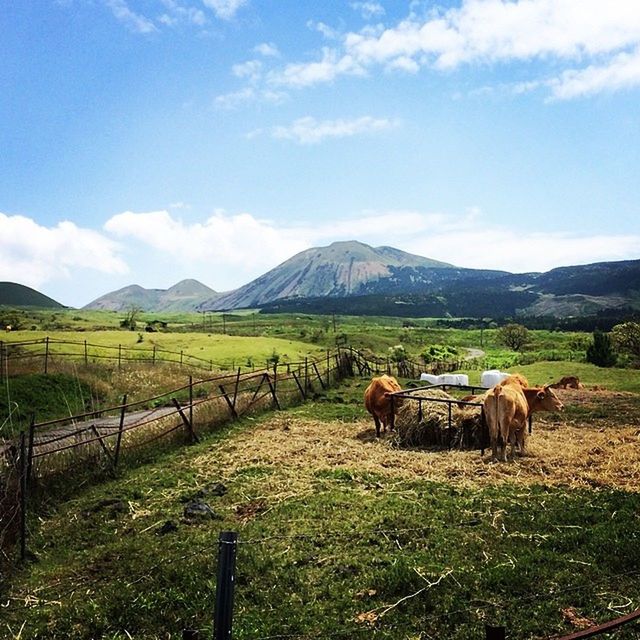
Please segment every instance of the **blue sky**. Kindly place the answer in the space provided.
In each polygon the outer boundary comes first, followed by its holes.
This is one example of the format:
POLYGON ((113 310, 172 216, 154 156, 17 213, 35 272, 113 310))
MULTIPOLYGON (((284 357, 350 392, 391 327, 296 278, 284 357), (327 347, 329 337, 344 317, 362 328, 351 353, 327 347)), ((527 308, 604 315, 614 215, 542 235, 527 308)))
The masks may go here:
POLYGON ((623 0, 451 0, 447 2, 259 0, 27 0, 3 3, 0 13, 0 279, 31 285, 68 305, 81 306, 102 294, 129 284, 163 288, 191 276, 220 291, 238 287, 304 249, 350 239, 397 248, 462 266, 523 272, 598 261, 640 258, 640 3, 623 0))

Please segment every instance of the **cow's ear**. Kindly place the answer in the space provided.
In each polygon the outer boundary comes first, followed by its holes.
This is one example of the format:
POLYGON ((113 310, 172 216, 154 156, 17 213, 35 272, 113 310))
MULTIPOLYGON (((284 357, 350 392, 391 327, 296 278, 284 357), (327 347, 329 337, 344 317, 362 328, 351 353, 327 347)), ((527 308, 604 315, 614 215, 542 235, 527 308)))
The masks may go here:
POLYGON ((544 400, 546 394, 544 388, 543 390, 539 391, 536 396, 538 400, 544 400))

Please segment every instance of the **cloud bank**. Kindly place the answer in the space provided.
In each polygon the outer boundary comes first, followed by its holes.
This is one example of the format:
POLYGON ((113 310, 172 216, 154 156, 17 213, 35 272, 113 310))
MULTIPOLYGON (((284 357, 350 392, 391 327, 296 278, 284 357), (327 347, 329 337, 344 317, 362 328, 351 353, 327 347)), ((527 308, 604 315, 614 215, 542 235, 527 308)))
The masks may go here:
POLYGON ((16 282, 37 288, 47 282, 57 279, 70 279, 79 271, 89 270, 116 275, 127 273, 128 267, 119 255, 121 248, 117 243, 94 230, 80 228, 72 222, 63 221, 52 227, 46 227, 25 216, 0 214, 0 280, 16 282))
MULTIPOLYGON (((465 66, 490 66, 529 62, 537 77, 526 84, 520 83, 517 92, 545 87, 553 99, 565 100, 607 91, 615 91, 640 85, 640 3, 622 0, 463 0, 458 6, 447 8, 432 7, 421 13, 415 9, 405 18, 392 25, 368 24, 359 30, 342 32, 322 23, 312 23, 331 42, 331 46, 323 46, 313 60, 287 63, 270 69, 262 68, 251 77, 254 84, 260 79, 265 85, 282 89, 309 87, 333 82, 340 77, 370 75, 379 71, 417 73, 423 69, 449 73, 465 66), (540 67, 549 69, 549 76, 541 75, 540 67)), ((384 8, 376 2, 354 2, 350 5, 366 18, 384 18, 384 8)))

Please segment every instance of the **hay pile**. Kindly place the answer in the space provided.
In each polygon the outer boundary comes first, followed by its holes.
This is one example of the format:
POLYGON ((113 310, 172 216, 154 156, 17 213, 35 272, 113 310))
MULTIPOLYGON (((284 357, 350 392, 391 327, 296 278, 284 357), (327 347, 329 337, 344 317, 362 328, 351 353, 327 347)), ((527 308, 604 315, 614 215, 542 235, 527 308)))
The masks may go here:
POLYGON ((432 399, 457 400, 453 396, 439 389, 422 389, 411 394, 414 400, 405 399, 398 410, 395 423, 397 431, 395 444, 400 447, 416 447, 437 446, 450 448, 471 449, 481 448, 485 439, 479 407, 469 406, 460 407, 455 403, 451 405, 451 428, 449 428, 449 404, 444 402, 430 401, 432 399), (424 398, 420 402, 417 398, 424 398))

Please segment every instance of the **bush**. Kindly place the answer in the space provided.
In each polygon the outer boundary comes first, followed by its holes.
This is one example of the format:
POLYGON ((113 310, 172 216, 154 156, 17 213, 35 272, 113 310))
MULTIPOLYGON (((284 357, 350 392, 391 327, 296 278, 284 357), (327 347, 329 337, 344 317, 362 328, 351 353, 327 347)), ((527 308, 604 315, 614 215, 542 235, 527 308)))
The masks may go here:
POLYGON ((611 340, 609 335, 600 331, 593 332, 593 343, 587 348, 586 357, 588 362, 600 367, 611 367, 615 365, 617 359, 612 347, 611 340))

